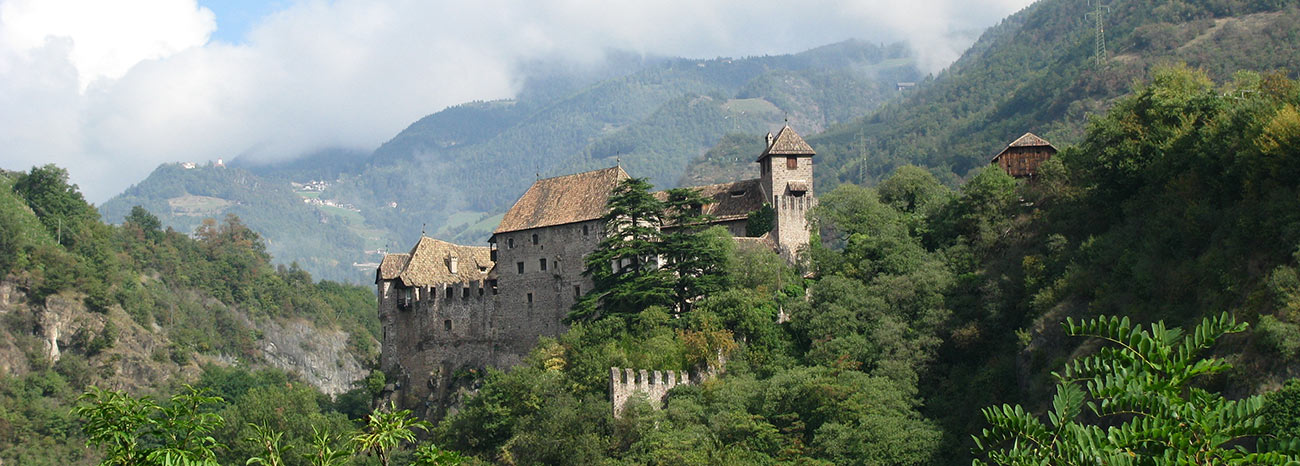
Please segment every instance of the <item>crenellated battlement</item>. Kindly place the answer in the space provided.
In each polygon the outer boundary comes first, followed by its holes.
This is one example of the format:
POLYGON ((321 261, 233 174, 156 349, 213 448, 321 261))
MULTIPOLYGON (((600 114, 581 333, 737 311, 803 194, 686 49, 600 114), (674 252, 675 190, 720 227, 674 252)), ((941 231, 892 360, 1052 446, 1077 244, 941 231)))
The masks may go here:
MULTIPOLYGON (((595 288, 595 283, 583 271, 584 258, 598 248, 603 236, 607 198, 629 174, 617 167, 537 180, 506 213, 484 247, 459 245, 423 236, 408 253, 386 254, 375 272, 382 335, 380 366, 395 388, 388 396, 402 408, 421 410, 422 417, 437 419, 453 406, 457 374, 464 370, 519 365, 541 337, 561 335, 567 327, 565 317, 576 302, 595 288)), ((701 211, 716 219, 710 222, 738 236, 745 235, 751 215, 769 205, 773 213, 770 231, 750 241, 772 248, 793 263, 810 238, 806 213, 816 205, 812 174, 814 150, 787 125, 770 138, 759 160, 759 178, 689 188, 712 201, 701 211)), ((609 381, 615 415, 632 396, 645 396, 659 407, 673 387, 699 384, 721 373, 721 354, 717 364, 689 371, 639 370, 612 367, 609 381)))
POLYGON ((679 385, 694 385, 699 382, 698 378, 693 380, 687 371, 649 371, 644 369, 636 370, 629 368, 622 369, 615 367, 610 367, 610 389, 613 413, 617 417, 628 400, 632 397, 642 393, 648 400, 662 404, 669 390, 679 385))

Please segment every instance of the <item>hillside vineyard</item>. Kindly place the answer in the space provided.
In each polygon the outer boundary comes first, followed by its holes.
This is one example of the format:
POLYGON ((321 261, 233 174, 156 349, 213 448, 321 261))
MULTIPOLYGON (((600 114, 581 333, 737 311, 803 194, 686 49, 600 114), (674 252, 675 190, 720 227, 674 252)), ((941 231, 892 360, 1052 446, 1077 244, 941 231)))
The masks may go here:
MULTIPOLYGON (((415 410, 427 418, 440 418, 460 376, 487 367, 508 367, 519 363, 541 336, 556 336, 565 330, 563 319, 579 297, 593 288, 591 279, 583 275, 583 259, 600 242, 609 194, 628 174, 620 166, 538 180, 512 205, 485 246, 463 246, 423 236, 408 254, 386 254, 376 272, 378 312, 382 328, 381 368, 390 380, 386 395, 402 407, 415 410)), ((760 167, 760 178, 691 188, 713 202, 701 207, 715 225, 723 226, 739 240, 764 242, 791 262, 810 238, 806 214, 816 203, 813 187, 813 149, 788 125, 774 135, 767 134, 766 148, 756 161, 760 167), (749 215, 767 205, 775 212, 772 230, 757 238, 744 238, 749 215)))

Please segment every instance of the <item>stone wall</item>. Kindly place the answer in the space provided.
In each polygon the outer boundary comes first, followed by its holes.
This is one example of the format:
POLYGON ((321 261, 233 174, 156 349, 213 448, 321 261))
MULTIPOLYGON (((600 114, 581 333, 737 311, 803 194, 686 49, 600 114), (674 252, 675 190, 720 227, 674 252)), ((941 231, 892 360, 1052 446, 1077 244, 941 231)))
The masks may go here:
POLYGON ((805 155, 797 156, 771 155, 763 162, 770 165, 763 172, 762 182, 776 215, 773 236, 780 253, 790 261, 800 247, 807 244, 810 238, 809 227, 806 218, 807 213, 815 204, 815 196, 813 186, 813 157, 805 155), (792 183, 801 185, 805 190, 801 192, 791 190, 792 183), (788 159, 795 159, 796 168, 790 169, 788 159))
POLYGON ((601 236, 601 221, 595 220, 583 222, 503 233, 495 235, 498 254, 496 265, 498 284, 500 291, 500 312, 508 324, 507 333, 510 350, 522 356, 534 346, 538 336, 552 336, 560 334, 565 328, 562 322, 577 299, 593 287, 591 280, 583 275, 585 256, 596 248, 601 236))
POLYGON ((637 397, 643 397, 651 402, 656 407, 661 406, 667 396, 668 391, 679 385, 696 385, 700 380, 692 380, 688 372, 666 371, 648 371, 644 369, 637 371, 630 368, 622 369, 615 367, 610 367, 610 390, 613 416, 618 418, 628 400, 637 397))
POLYGON ((411 304, 403 307, 399 302, 404 290, 396 279, 379 282, 379 315, 383 331, 380 365, 393 390, 389 396, 401 406, 413 410, 428 418, 440 417, 457 371, 491 366, 504 367, 518 362, 520 357, 501 350, 497 342, 501 341, 500 316, 496 313, 498 296, 488 282, 480 281, 411 288, 411 304))

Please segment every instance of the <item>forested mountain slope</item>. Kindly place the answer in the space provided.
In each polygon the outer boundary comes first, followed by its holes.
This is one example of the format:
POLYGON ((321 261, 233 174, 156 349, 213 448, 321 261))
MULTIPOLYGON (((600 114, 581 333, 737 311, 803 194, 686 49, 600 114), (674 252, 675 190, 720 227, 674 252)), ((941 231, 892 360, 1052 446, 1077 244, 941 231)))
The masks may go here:
MULTIPOLYGON (((175 164, 161 166, 151 176, 103 205, 106 220, 118 223, 135 204, 157 213, 166 225, 184 232, 192 231, 201 216, 235 213, 270 242, 268 248, 282 264, 294 262, 319 277, 358 282, 368 280, 369 272, 351 264, 378 262, 373 250, 399 250, 415 242, 422 230, 438 238, 481 245, 502 213, 535 178, 621 164, 633 174, 649 177, 661 186, 673 186, 686 171, 686 163, 720 141, 727 134, 747 134, 755 140, 787 120, 804 131, 816 131, 867 112, 898 96, 894 83, 919 78, 908 50, 900 44, 881 46, 849 40, 792 55, 704 60, 649 58, 613 53, 608 64, 594 70, 566 70, 563 64, 534 63, 524 67, 531 73, 516 99, 461 104, 423 117, 365 157, 348 150, 324 150, 294 161, 266 164, 236 159, 223 171, 202 166, 188 171, 175 164)), ((753 177, 754 166, 733 172, 753 177)))
POLYGON ((1145 80, 1153 65, 1182 62, 1207 71, 1213 79, 1226 80, 1239 70, 1300 70, 1300 11, 1293 2, 1260 2, 1233 0, 1198 2, 1171 2, 1152 0, 1113 2, 1101 12, 1106 52, 1099 63, 1096 53, 1095 2, 1045 0, 1036 3, 989 29, 960 59, 935 78, 921 83, 914 93, 860 119, 807 138, 819 151, 819 175, 826 184, 842 182, 872 183, 891 173, 899 164, 912 163, 932 168, 943 176, 966 176, 972 169, 984 165, 999 149, 1025 132, 1033 132, 1061 146, 1080 141, 1086 118, 1104 112, 1115 98, 1128 92, 1135 81, 1145 80))
MULTIPOLYGON (((261 167, 271 176, 260 176, 248 170, 234 166, 201 165, 190 168, 175 163, 161 165, 147 178, 104 204, 100 209, 106 219, 119 223, 128 216, 134 206, 140 206, 157 215, 165 226, 184 233, 195 232, 205 218, 221 218, 228 214, 237 216, 267 240, 267 251, 283 264, 297 263, 299 267, 327 279, 359 283, 366 273, 351 266, 354 262, 365 262, 363 229, 351 228, 352 223, 360 224, 360 215, 346 215, 350 212, 343 208, 328 208, 309 205, 294 190, 289 179, 278 176, 273 167, 261 167)), ((316 170, 307 166, 294 171, 316 170)), ((332 179, 310 177, 306 180, 332 179)))
MULTIPOLYGON (((1300 440, 1300 364, 1300 280, 1296 280, 1300 245, 1300 85, 1280 74, 1241 73, 1219 84, 1185 67, 1164 67, 1089 126, 1082 140, 1046 163, 1034 183, 1014 179, 995 166, 983 166, 956 192, 921 167, 904 166, 873 188, 844 184, 822 196, 812 216, 820 230, 803 274, 767 250, 716 242, 691 254, 725 264, 704 274, 718 280, 689 306, 609 306, 575 315, 568 333, 541 342, 521 366, 484 376, 482 389, 436 430, 440 444, 499 464, 970 464, 981 429, 1034 432, 1027 423, 991 425, 980 408, 1010 403, 1023 406, 1016 417, 1054 427, 1064 421, 1097 428, 1093 438, 1041 428, 1038 437, 983 435, 990 450, 1015 446, 1035 464, 1056 464, 1052 443, 1078 441, 1062 450, 1102 449, 1121 464, 1161 464, 1161 458, 1224 458, 1263 451, 1296 459, 1300 443, 1275 451, 1273 447, 1300 440), (618 416, 610 416, 610 369, 683 370, 724 360, 727 371, 715 379, 673 388, 664 402, 634 403, 618 416), (1104 313, 1139 325, 1163 321, 1168 331, 1142 331, 1144 336, 1174 343, 1159 349, 1136 337, 1084 338, 1068 336, 1061 322, 1087 320, 1104 313), (1221 358, 1222 372, 1200 362, 1187 378, 1160 363, 1173 354, 1221 358), (1246 326, 1226 337, 1191 331, 1195 325, 1224 314, 1246 326), (1057 378, 1071 359, 1097 374, 1095 378, 1057 378), (1221 411, 1214 408, 1219 393, 1231 400, 1266 394, 1221 411), (1115 404, 1106 404, 1083 389, 1105 385, 1115 404), (1052 401, 1057 381, 1078 389, 1063 401, 1052 401), (1104 366, 1082 357, 1124 354, 1104 366), (1132 420, 1136 428, 1108 431, 1132 420), (1187 334, 1194 343, 1173 348, 1187 334)), ((658 286, 629 273, 605 296, 654 296, 658 286)), ((619 248, 595 252, 597 268, 619 248)))
MULTIPOLYGON (((377 355, 378 322, 374 319, 374 297, 370 288, 315 280, 299 267, 272 266, 262 239, 234 216, 201 220, 193 237, 162 226, 159 219, 142 208, 133 209, 120 227, 102 224, 97 213, 68 182, 65 170, 47 165, 26 173, 0 172, 0 382, 0 461, 28 464, 86 463, 93 458, 69 410, 76 395, 90 385, 127 390, 136 394, 169 393, 212 372, 245 373, 256 367, 273 371, 281 387, 291 381, 310 401, 324 393, 339 395, 351 390, 377 355)), ((364 395, 361 408, 368 411, 369 395, 364 395)))
POLYGON ((396 201, 397 208, 362 209, 369 223, 396 233, 406 244, 415 241, 419 224, 427 224, 428 231, 466 241, 482 241, 493 225, 473 225, 478 218, 504 210, 538 176, 549 176, 622 163, 630 173, 647 177, 661 186, 673 186, 690 160, 718 142, 724 134, 736 132, 759 135, 789 118, 792 124, 815 131, 854 115, 861 115, 896 95, 895 82, 916 79, 917 72, 902 45, 884 47, 851 41, 784 56, 704 60, 672 59, 627 75, 599 81, 555 101, 528 101, 526 92, 517 100, 465 104, 423 118, 377 149, 367 169, 326 193, 360 206, 387 206, 396 201))

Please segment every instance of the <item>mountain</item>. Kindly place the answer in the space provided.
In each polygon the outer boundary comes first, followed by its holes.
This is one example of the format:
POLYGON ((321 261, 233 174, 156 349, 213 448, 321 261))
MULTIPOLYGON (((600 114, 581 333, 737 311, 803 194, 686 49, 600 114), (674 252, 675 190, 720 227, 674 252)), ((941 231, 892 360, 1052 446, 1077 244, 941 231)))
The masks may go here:
POLYGON ((1224 81, 1240 70, 1300 70, 1300 11, 1291 2, 1254 2, 1231 0, 1203 2, 1117 1, 1102 12, 1105 52, 1098 60, 1096 23, 1089 2, 1039 1, 989 29, 962 57, 938 76, 920 83, 912 94, 857 119, 807 138, 818 151, 823 187, 842 182, 874 183, 904 163, 921 164, 952 181, 985 164, 999 149, 1025 132, 1033 132, 1062 147, 1080 141, 1087 119, 1104 112, 1116 98, 1129 92, 1135 82, 1145 81, 1154 65, 1181 63, 1206 70, 1213 79, 1224 81))
MULTIPOLYGON (((268 163, 237 158, 225 167, 163 165, 145 180, 104 204, 100 210, 108 221, 120 221, 135 204, 148 208, 168 226, 190 233, 202 218, 233 213, 268 240, 268 250, 282 263, 295 262, 318 277, 357 282, 368 280, 377 251, 404 248, 425 232, 438 238, 481 245, 509 205, 535 178, 621 164, 630 172, 664 188, 676 186, 690 162, 726 137, 760 140, 762 134, 785 123, 815 132, 869 111, 897 97, 896 82, 916 80, 920 75, 906 46, 846 41, 792 55, 696 60, 611 53, 604 64, 573 68, 563 63, 533 62, 523 66, 528 76, 516 99, 460 104, 421 118, 367 155, 347 149, 326 149, 295 160, 268 163)), ((752 166, 726 173, 751 177, 752 166)))
MULTIPOLYGON (((363 399, 360 409, 369 411, 369 395, 350 394, 377 356, 379 332, 371 287, 315 280, 299 267, 273 266, 262 239, 234 217, 201 222, 194 236, 163 228, 159 219, 142 209, 133 209, 121 226, 103 224, 96 211, 67 180, 67 171, 49 164, 26 173, 0 172, 0 356, 0 461, 16 464, 92 464, 94 453, 83 447, 85 437, 70 411, 78 394, 92 386, 141 394, 172 392, 183 384, 200 384, 212 373, 239 374, 275 372, 281 388, 296 386, 307 393, 312 405, 332 406, 332 399, 363 399)), ((231 168, 224 176, 249 179, 231 168)), ((190 208, 208 208, 196 200, 190 208)))
POLYGON ((229 214, 237 216, 267 240, 267 250, 283 264, 293 263, 322 278, 359 283, 370 271, 353 267, 353 263, 365 262, 364 249, 377 249, 378 237, 360 226, 361 218, 354 207, 343 205, 316 205, 303 202, 319 200, 310 196, 320 193, 301 185, 298 192, 286 174, 306 173, 304 181, 318 180, 340 169, 326 164, 266 165, 243 169, 233 162, 229 165, 173 163, 160 166, 144 180, 104 203, 99 209, 106 219, 120 223, 135 206, 141 206, 158 216, 165 226, 184 233, 192 233, 206 218, 221 218, 229 214))

